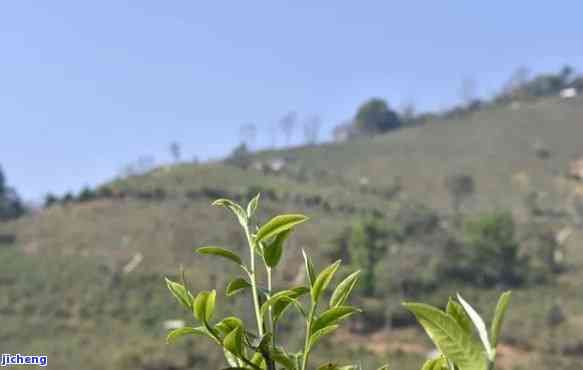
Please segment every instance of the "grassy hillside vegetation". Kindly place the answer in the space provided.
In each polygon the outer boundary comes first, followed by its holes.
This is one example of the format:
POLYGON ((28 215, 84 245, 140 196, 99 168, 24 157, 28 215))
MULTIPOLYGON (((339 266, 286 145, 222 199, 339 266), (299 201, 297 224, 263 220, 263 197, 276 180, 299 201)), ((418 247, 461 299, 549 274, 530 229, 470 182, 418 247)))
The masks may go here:
POLYGON ((445 208, 450 206, 447 190, 444 186, 445 176, 454 173, 466 173, 474 178, 476 186, 476 197, 468 206, 473 210, 502 208, 506 209, 521 204, 526 190, 543 191, 558 196, 569 190, 561 175, 566 173, 569 161, 582 155, 580 141, 583 112, 581 99, 561 100, 553 98, 532 103, 521 103, 513 109, 511 105, 482 110, 463 120, 433 121, 423 126, 401 130, 395 133, 345 143, 294 149, 286 152, 262 153, 261 158, 272 158, 287 155, 296 159, 295 166, 298 172, 303 166, 310 169, 316 179, 341 182, 355 186, 359 186, 359 179, 367 177, 372 187, 389 187, 399 182, 408 195, 433 207, 445 208), (551 153, 547 159, 540 159, 536 152, 544 147, 551 153))
MULTIPOLYGON (((355 298, 366 312, 350 321, 350 327, 339 331, 314 353, 314 360, 336 357, 343 364, 359 359, 369 368, 388 361, 395 370, 418 369, 432 345, 399 302, 414 299, 442 306, 458 290, 488 318, 501 291, 511 286, 514 294, 500 346, 500 369, 579 369, 583 358, 583 233, 576 200, 583 195, 583 184, 567 176, 570 161, 583 156, 583 99, 550 99, 482 110, 462 120, 432 121, 423 126, 396 130, 388 134, 338 143, 251 154, 242 161, 166 166, 143 175, 117 179, 83 196, 83 201, 55 202, 46 209, 0 224, 0 235, 9 236, 0 240, 0 335, 3 352, 43 352, 49 356, 49 369, 213 369, 222 364, 222 355, 204 341, 190 340, 171 346, 165 345, 164 321, 174 319, 192 320, 176 305, 170 304, 162 276, 176 277, 176 266, 183 265, 193 291, 225 286, 230 266, 193 254, 194 246, 217 245, 245 253, 245 241, 229 215, 208 205, 216 198, 226 197, 245 202, 258 192, 263 195, 259 219, 265 221, 277 214, 299 212, 312 219, 291 237, 285 253, 286 265, 274 280, 292 283, 303 276, 300 248, 308 250, 320 267, 340 256, 348 269, 362 268, 367 281, 355 298), (460 198, 457 213, 454 192, 447 179, 460 174, 472 179, 473 187, 460 198)), ((301 346, 301 322, 294 315, 285 332, 291 345, 301 346)), ((250 301, 232 296, 223 307, 252 316, 250 301)))

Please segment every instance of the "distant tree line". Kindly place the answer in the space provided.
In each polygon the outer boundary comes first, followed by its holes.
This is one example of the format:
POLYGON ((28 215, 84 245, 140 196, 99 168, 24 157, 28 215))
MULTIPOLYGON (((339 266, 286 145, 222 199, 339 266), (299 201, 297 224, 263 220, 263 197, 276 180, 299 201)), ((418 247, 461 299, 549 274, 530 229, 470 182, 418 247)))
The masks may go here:
POLYGON ((104 197, 108 197, 113 196, 113 192, 111 191, 109 187, 103 187, 96 190, 92 189, 88 187, 84 187, 78 194, 71 192, 67 192, 62 196, 60 197, 54 194, 49 193, 45 196, 44 203, 44 207, 49 207, 58 204, 63 204, 84 202, 93 200, 104 197))
POLYGON ((568 65, 563 67, 556 73, 549 73, 541 74, 529 79, 529 71, 524 67, 517 69, 513 74, 502 90, 493 100, 494 103, 502 103, 512 101, 552 96, 556 95, 562 90, 568 88, 573 88, 579 91, 583 89, 583 76, 576 75, 574 68, 568 65))
MULTIPOLYGON (((467 78, 462 81, 460 92, 461 102, 446 110, 430 112, 417 112, 414 101, 408 101, 397 110, 384 99, 379 97, 371 98, 362 103, 357 109, 354 116, 336 126, 333 131, 333 141, 343 141, 360 137, 369 137, 390 132, 402 128, 423 125, 435 120, 459 119, 484 109, 519 101, 528 101, 544 97, 557 96, 564 89, 572 88, 577 92, 583 91, 583 76, 577 74, 573 67, 567 65, 555 73, 546 73, 530 77, 527 69, 522 67, 513 72, 509 79, 502 87, 499 92, 489 99, 481 99, 476 96, 476 82, 467 78)), ((277 146, 278 140, 281 136, 283 145, 291 146, 298 132, 303 132, 302 145, 313 145, 319 143, 322 121, 319 115, 313 114, 301 119, 296 111, 289 110, 267 130, 273 149, 277 146)), ((240 126, 239 132, 240 140, 228 158, 232 161, 245 161, 255 148, 259 129, 255 123, 245 123, 240 126)))
POLYGON ((4 221, 12 219, 19 217, 25 213, 26 209, 22 201, 18 195, 15 189, 7 185, 6 178, 0 166, 0 221, 4 221))
POLYGON ((406 103, 399 112, 391 109, 386 101, 380 98, 373 98, 361 104, 353 118, 337 126, 334 131, 334 140, 341 141, 357 137, 374 135, 386 133, 398 128, 422 125, 432 120, 460 118, 486 108, 502 105, 517 101, 528 101, 541 98, 559 95, 562 90, 571 88, 578 92, 583 92, 583 76, 577 74, 572 66, 563 66, 557 73, 545 73, 530 78, 528 70, 524 67, 518 68, 511 76, 498 93, 488 100, 479 99, 475 95, 475 82, 470 79, 466 79, 462 82, 461 95, 462 102, 445 111, 437 112, 416 113, 415 107, 413 102, 406 103))
MULTIPOLYGON (((287 112, 274 124, 269 127, 268 133, 270 136, 270 144, 272 148, 277 147, 278 137, 282 136, 284 145, 289 146, 291 145, 295 136, 299 133, 303 134, 302 143, 305 145, 313 145, 317 144, 320 138, 320 134, 322 123, 321 117, 316 114, 312 114, 301 119, 296 111, 291 110, 287 112)), ((240 126, 239 131, 240 142, 236 147, 237 151, 244 147, 247 151, 251 151, 255 145, 259 130, 258 126, 254 123, 248 122, 240 126)))
POLYGON ((155 188, 151 190, 137 191, 128 191, 115 189, 107 185, 103 185, 96 188, 85 186, 77 193, 69 191, 60 196, 50 193, 47 194, 44 199, 44 207, 47 208, 56 205, 62 205, 82 203, 103 199, 121 199, 130 197, 147 200, 160 200, 165 199, 167 195, 165 190, 161 188, 155 188))

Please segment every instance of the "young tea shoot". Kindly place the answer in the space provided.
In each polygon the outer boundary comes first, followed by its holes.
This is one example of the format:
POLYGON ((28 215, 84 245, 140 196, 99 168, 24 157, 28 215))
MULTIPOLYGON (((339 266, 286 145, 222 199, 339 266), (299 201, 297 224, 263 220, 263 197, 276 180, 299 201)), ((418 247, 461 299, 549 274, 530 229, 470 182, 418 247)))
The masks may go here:
POLYGON ((496 355, 496 349, 503 319, 511 297, 511 292, 505 292, 500 297, 494 313, 489 334, 483 319, 471 305, 458 293, 457 302, 450 297, 445 312, 432 306, 420 303, 404 303, 405 307, 414 314, 427 333, 441 353, 440 357, 427 361, 422 370, 494 370, 496 355))
MULTIPOLYGON (((255 320, 253 324, 243 322, 241 318, 233 316, 217 319, 214 314, 217 297, 215 290, 195 293, 190 291, 183 276, 181 283, 165 278, 168 288, 181 305, 193 314, 199 325, 175 329, 166 336, 169 343, 183 336, 201 336, 213 342, 222 349, 228 369, 275 370, 308 370, 310 355, 322 339, 336 330, 343 321, 361 310, 347 304, 348 298, 358 282, 359 271, 354 272, 342 280, 333 290, 328 302, 324 301, 325 293, 330 286, 340 265, 340 259, 318 273, 310 257, 302 250, 306 271, 306 284, 274 292, 272 279, 274 272, 281 264, 286 241, 297 226, 307 221, 308 217, 298 214, 286 214, 277 216, 252 231, 251 222, 256 223, 255 216, 259 203, 260 196, 256 195, 245 208, 228 199, 219 199, 212 205, 226 208, 236 216, 247 241, 249 254, 247 259, 228 249, 216 246, 206 246, 195 249, 198 254, 216 256, 239 267, 242 275, 233 277, 226 287, 226 296, 245 293, 251 295, 255 320), (290 350, 281 344, 277 329, 289 308, 297 310, 305 322, 305 335, 303 347, 290 350), (260 265, 265 269, 266 282, 259 281, 257 271, 260 265)), ((342 370, 359 369, 357 365, 339 366, 332 361, 321 366, 316 369, 342 370)))

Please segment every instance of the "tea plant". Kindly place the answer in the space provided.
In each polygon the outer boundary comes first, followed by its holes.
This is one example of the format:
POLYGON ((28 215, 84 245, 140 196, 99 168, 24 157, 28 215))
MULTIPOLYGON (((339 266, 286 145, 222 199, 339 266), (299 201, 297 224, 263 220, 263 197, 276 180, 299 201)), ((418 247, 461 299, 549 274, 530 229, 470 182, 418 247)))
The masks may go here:
MULTIPOLYGON (((324 294, 340 265, 339 260, 317 273, 310 257, 302 250, 306 273, 306 285, 274 292, 272 284, 273 272, 280 263, 285 243, 296 226, 308 220, 306 216, 295 214, 279 215, 251 232, 251 224, 259 203, 259 194, 244 209, 235 202, 225 199, 216 200, 213 205, 227 208, 236 216, 242 228, 249 246, 249 257, 247 262, 234 252, 220 247, 208 246, 196 249, 199 254, 218 256, 235 264, 241 269, 243 276, 236 277, 229 282, 226 288, 227 297, 247 291, 252 298, 256 329, 251 329, 238 317, 230 316, 214 322, 216 291, 203 291, 194 296, 187 285, 183 271, 181 283, 165 278, 168 288, 178 301, 189 311, 193 313, 200 326, 179 328, 170 332, 167 337, 168 343, 187 335, 205 337, 222 348, 228 366, 223 370, 307 370, 311 353, 321 339, 335 331, 341 322, 361 310, 345 303, 358 282, 360 271, 355 271, 339 283, 333 291, 327 304, 322 302, 324 294), (280 344, 277 330, 279 322, 289 308, 296 309, 305 321, 305 338, 303 348, 296 351, 289 351, 280 344), (262 262, 266 272, 266 286, 261 285, 257 275, 257 261, 262 262)), ((405 307, 414 314, 441 353, 441 357, 426 362, 421 370, 493 370, 496 356, 496 346, 503 318, 510 299, 510 291, 499 298, 489 336, 481 316, 458 294, 458 302, 450 298, 445 311, 420 303, 404 303, 405 307), (478 332, 476 337, 472 324, 478 332)), ((361 370, 358 365, 341 366, 330 362, 316 368, 320 370, 361 370)), ((386 365, 377 370, 389 370, 386 365)))
MULTIPOLYGON (((249 202, 246 210, 234 202, 226 199, 219 199, 212 204, 227 208, 236 216, 244 232, 249 248, 249 258, 247 262, 234 252, 223 248, 211 246, 198 248, 197 253, 205 255, 215 255, 236 264, 243 271, 243 276, 236 277, 228 283, 226 290, 227 297, 245 291, 251 294, 257 330, 252 330, 238 317, 226 317, 216 323, 212 321, 215 311, 216 291, 203 291, 194 296, 188 287, 183 274, 181 284, 166 278, 167 287, 185 308, 193 313, 200 326, 175 329, 168 334, 168 342, 186 335, 204 336, 222 348, 230 370, 248 369, 259 370, 307 370, 311 353, 320 340, 337 329, 342 321, 361 310, 345 304, 359 279, 359 271, 353 272, 336 286, 328 302, 323 302, 324 294, 340 265, 339 260, 317 273, 310 257, 302 250, 305 263, 307 285, 274 292, 272 284, 273 271, 279 266, 285 243, 296 226, 308 220, 306 216, 295 214, 279 215, 251 232, 251 224, 259 203, 259 194, 249 202), (277 330, 279 322, 290 307, 297 310, 305 321, 305 340, 302 350, 290 352, 280 344, 277 330), (261 260, 266 272, 266 286, 260 285, 257 274, 257 260, 261 260), (307 305, 300 300, 304 296, 309 296, 307 305)), ((320 369, 357 369, 352 365, 339 367, 331 362, 320 367, 320 369)))
POLYGON ((414 314, 441 353, 440 357, 427 361, 421 370, 494 370, 496 355, 496 349, 503 319, 511 297, 511 291, 501 294, 497 304, 489 333, 483 320, 473 307, 458 294, 457 296, 458 302, 450 298, 445 311, 436 308, 422 303, 403 303, 405 307, 414 314), (477 332, 478 339, 474 333, 477 332))

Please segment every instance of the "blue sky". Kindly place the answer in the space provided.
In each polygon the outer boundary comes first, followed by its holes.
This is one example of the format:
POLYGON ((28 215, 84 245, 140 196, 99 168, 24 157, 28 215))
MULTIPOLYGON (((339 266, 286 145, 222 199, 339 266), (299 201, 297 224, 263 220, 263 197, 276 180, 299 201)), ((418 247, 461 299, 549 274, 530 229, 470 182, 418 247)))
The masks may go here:
POLYGON ((239 140, 239 126, 252 121, 259 127, 258 145, 268 142, 267 128, 288 111, 296 110, 301 118, 314 113, 322 117, 326 137, 334 125, 351 117, 359 104, 370 96, 382 96, 395 108, 412 99, 420 109, 441 109, 459 101, 461 81, 468 78, 475 80, 478 94, 487 96, 495 92, 514 70, 523 64, 535 72, 557 70, 566 62, 583 71, 582 2, 490 1, 258 1, 254 2, 190 1, 18 1, 4 2, 0 7, 0 162, 10 182, 26 199, 37 199, 50 191, 60 194, 86 185, 96 185, 117 175, 122 166, 146 154, 160 163, 169 162, 168 144, 175 139, 181 144, 184 159, 223 157, 239 140))

